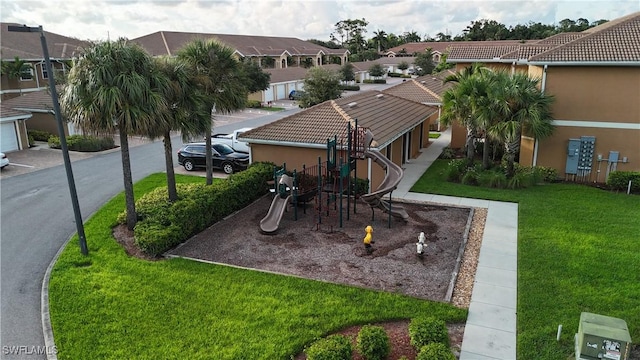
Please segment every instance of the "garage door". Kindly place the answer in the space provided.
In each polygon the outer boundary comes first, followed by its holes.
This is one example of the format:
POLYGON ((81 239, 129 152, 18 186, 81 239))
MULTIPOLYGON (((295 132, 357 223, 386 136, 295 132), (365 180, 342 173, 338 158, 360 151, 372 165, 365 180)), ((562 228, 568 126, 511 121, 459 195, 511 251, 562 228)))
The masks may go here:
POLYGON ((264 101, 266 102, 275 100, 273 96, 273 88, 271 85, 268 89, 264 90, 264 101))
POLYGON ((276 86, 277 92, 277 99, 283 99, 287 98, 288 94, 286 94, 286 89, 285 85, 278 85, 276 86))
POLYGON ((18 142, 14 122, 7 123, 2 123, 0 126, 0 152, 7 152, 14 151, 18 150, 18 142))

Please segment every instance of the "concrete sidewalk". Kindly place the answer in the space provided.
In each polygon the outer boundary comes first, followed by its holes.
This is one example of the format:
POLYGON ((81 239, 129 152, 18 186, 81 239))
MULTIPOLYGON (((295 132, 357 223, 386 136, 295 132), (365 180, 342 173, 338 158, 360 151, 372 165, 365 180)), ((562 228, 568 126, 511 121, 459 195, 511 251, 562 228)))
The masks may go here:
POLYGON ((410 189, 432 163, 438 158, 443 148, 449 145, 451 136, 450 128, 437 139, 433 139, 429 147, 422 149, 419 157, 403 165, 404 175, 397 189, 392 194, 394 198, 416 201, 424 201, 450 205, 487 208, 487 215, 477 267, 469 312, 463 339, 460 360, 474 360, 493 359, 516 360, 517 262, 518 204, 476 199, 472 199, 432 194, 412 193, 410 189))

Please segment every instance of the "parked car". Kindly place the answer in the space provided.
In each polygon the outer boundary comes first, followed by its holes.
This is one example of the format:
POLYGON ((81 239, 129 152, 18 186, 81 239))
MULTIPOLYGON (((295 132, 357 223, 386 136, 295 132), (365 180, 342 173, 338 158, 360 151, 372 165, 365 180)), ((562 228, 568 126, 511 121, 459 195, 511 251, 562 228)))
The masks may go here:
POLYGON ((7 157, 4 153, 0 153, 0 168, 3 168, 9 165, 9 161, 7 157))
POLYGON ((301 90, 292 90, 289 94, 289 100, 298 100, 302 97, 306 95, 306 92, 305 92, 301 90))
POLYGON ((236 152, 249 153, 250 149, 248 143, 239 141, 238 138, 240 136, 245 132, 253 129, 248 127, 244 128, 238 129, 229 134, 217 133, 212 135, 212 143, 220 143, 228 145, 233 148, 236 152))
MULTIPOLYGON (((227 174, 231 174, 237 171, 245 170, 249 164, 249 154, 234 151, 231 147, 225 144, 212 144, 212 157, 214 169, 220 169, 227 174)), ((203 141, 202 143, 189 143, 182 147, 178 152, 178 163, 183 166, 187 171, 191 171, 197 168, 206 168, 206 161, 205 157, 206 151, 206 145, 203 141)))

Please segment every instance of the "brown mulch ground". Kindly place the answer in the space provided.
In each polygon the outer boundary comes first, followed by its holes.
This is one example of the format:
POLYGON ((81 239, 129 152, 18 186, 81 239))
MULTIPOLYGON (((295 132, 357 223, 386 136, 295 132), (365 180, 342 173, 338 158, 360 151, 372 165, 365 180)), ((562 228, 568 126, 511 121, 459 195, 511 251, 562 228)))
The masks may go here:
MULTIPOLYGON (((451 301, 455 306, 468 307, 485 218, 487 210, 442 206, 431 204, 401 203, 411 218, 406 222, 392 218, 390 229, 387 214, 377 209, 373 211, 363 202, 357 202, 357 214, 343 215, 343 228, 339 226, 339 211, 331 211, 329 215, 323 214, 322 224, 318 225, 318 216, 313 203, 307 205, 306 214, 299 207, 297 222, 292 207, 284 215, 278 231, 272 235, 262 234, 259 229, 260 220, 267 214, 271 201, 268 196, 196 235, 167 254, 222 263, 384 291, 397 292, 416 297, 438 301, 451 301), (364 229, 367 225, 373 226, 373 252, 368 254, 363 244, 364 229), (425 233, 428 245, 423 257, 416 255, 416 242, 421 231, 425 233), (459 272, 456 282, 455 270, 459 272)), ((383 326, 389 335, 393 350, 389 359, 399 359, 402 355, 414 360, 416 353, 409 341, 408 320, 377 324, 383 326)), ((114 228, 114 235, 131 256, 145 257, 133 244, 133 236, 123 227, 114 228)), ((459 355, 465 324, 448 324, 452 350, 459 355)), ((356 326, 339 331, 355 340, 360 327, 356 326)), ((354 359, 360 359, 358 354, 354 351, 354 359)), ((295 358, 304 359, 304 353, 295 358)))

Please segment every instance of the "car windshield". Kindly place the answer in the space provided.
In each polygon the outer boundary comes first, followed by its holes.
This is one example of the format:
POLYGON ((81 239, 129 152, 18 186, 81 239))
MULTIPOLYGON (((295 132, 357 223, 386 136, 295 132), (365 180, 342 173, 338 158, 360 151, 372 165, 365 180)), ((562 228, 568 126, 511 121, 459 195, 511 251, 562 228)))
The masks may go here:
POLYGON ((213 144, 212 147, 215 151, 222 155, 227 155, 233 153, 234 151, 231 147, 225 144, 213 144))

